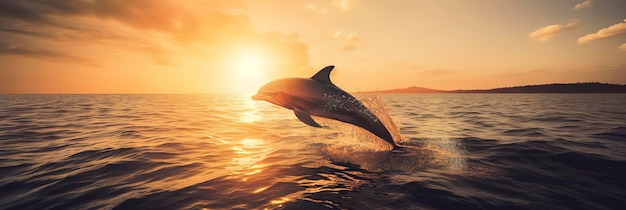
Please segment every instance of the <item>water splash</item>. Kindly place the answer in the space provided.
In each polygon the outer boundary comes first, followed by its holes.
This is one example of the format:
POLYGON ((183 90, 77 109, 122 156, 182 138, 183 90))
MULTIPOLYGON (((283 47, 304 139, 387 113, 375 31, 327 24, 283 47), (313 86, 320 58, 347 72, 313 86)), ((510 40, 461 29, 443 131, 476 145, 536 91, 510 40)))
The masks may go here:
POLYGON ((398 128, 392 119, 383 102, 378 96, 374 95, 368 95, 359 99, 365 106, 369 108, 376 117, 380 120, 390 133, 392 137, 396 143, 403 142, 403 139, 398 128))
MULTIPOLYGON (((380 138, 363 128, 345 123, 335 120, 312 116, 315 120, 331 130, 336 131, 332 134, 340 138, 332 138, 340 140, 330 145, 326 145, 335 149, 347 151, 388 151, 392 149, 392 146, 384 140, 380 138)), ((373 120, 378 121, 380 120, 390 133, 395 142, 401 142, 402 140, 399 130, 389 115, 382 101, 376 96, 371 95, 358 99, 352 98, 347 104, 360 102, 369 109, 357 110, 351 110, 354 111, 358 111, 368 116, 373 120)), ((337 103, 327 103, 323 108, 328 110, 341 109, 352 109, 353 106, 348 106, 344 103, 338 102, 344 100, 330 100, 337 103)), ((330 95, 326 94, 325 97, 347 97, 344 95, 330 95)))
POLYGON ((458 138, 451 137, 459 132, 439 120, 432 120, 426 125, 428 138, 405 138, 400 134, 400 130, 386 108, 381 98, 375 95, 360 95, 358 100, 370 110, 383 124, 388 130, 396 143, 400 143, 406 150, 407 154, 399 154, 388 152, 392 148, 388 143, 372 134, 368 131, 359 127, 327 119, 320 119, 326 125, 330 125, 331 129, 338 131, 342 135, 338 138, 342 141, 332 145, 327 145, 317 148, 319 154, 334 162, 339 162, 356 164, 365 169, 375 171, 395 170, 410 171, 420 171, 426 169, 433 168, 457 171, 463 171, 466 167, 463 146, 458 138))

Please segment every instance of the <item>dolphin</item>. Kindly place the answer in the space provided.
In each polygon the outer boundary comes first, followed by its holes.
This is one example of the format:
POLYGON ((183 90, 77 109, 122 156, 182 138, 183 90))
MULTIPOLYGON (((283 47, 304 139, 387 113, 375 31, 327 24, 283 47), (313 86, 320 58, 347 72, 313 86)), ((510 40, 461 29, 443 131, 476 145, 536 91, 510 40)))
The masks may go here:
POLYGON ((327 66, 310 78, 289 78, 279 79, 268 83, 261 87, 256 95, 251 96, 253 100, 263 100, 288 109, 293 110, 297 118, 304 123, 310 126, 317 127, 322 127, 310 117, 311 115, 321 117, 332 119, 351 124, 365 129, 393 146, 393 150, 401 149, 394 141, 390 133, 379 119, 366 107, 358 100, 348 93, 338 87, 331 82, 329 76, 335 66, 327 66))

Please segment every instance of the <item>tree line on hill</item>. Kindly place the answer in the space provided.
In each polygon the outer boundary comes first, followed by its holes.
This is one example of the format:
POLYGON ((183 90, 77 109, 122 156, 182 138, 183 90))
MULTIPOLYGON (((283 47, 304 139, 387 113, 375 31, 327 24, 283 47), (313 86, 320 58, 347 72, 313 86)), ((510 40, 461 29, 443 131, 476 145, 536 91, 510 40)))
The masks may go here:
POLYGON ((589 82, 587 83, 555 83, 551 84, 529 85, 497 88, 491 89, 460 90, 454 90, 450 91, 442 90, 438 90, 420 87, 412 87, 399 89, 358 92, 359 93, 374 93, 378 94, 393 93, 626 93, 626 85, 612 84, 593 82, 589 82))

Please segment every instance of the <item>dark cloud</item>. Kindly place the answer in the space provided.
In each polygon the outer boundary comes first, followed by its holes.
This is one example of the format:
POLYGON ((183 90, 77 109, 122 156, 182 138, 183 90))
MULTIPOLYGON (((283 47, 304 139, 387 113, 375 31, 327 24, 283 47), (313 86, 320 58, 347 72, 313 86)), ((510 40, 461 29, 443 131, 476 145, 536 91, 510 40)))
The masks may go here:
POLYGON ((17 34, 20 35, 30 36, 42 38, 49 38, 51 34, 47 34, 45 33, 32 31, 16 29, 4 28, 0 28, 0 32, 11 33, 17 34))
POLYGON ((28 8, 29 4, 34 3, 29 1, 18 1, 4 0, 0 0, 0 17, 12 19, 18 19, 23 21, 43 23, 49 24, 51 22, 44 16, 38 12, 38 9, 28 8))
POLYGON ((20 56, 47 60, 56 61, 72 62, 84 64, 89 65, 96 65, 85 58, 75 56, 59 51, 52 50, 39 48, 18 46, 5 43, 0 43, 0 56, 20 56))
MULTIPOLYGON (((95 17, 105 21, 112 20, 142 30, 153 30, 168 33, 182 40, 188 40, 202 38, 206 38, 228 29, 241 29, 250 26, 245 16, 224 14, 217 8, 212 8, 212 5, 224 6, 220 4, 211 4, 212 1, 193 1, 197 7, 183 5, 177 1, 124 0, 96 0, 92 1, 72 0, 57 1, 45 0, 18 1, 6 0, 0 0, 0 16, 10 19, 39 26, 71 27, 66 24, 76 17, 95 17)), ((74 29, 83 30, 87 27, 77 27, 74 29)))
POLYGON ((579 10, 584 8, 591 7, 592 3, 592 1, 590 0, 586 0, 583 2, 579 3, 575 5, 574 10, 579 10))

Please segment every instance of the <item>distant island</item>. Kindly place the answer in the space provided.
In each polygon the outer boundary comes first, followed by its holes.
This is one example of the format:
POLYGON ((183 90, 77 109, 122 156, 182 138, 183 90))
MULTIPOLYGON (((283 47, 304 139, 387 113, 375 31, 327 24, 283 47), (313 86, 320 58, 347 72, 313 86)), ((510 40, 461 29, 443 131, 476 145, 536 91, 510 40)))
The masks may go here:
POLYGON ((626 93, 626 85, 612 84, 593 82, 587 83, 566 83, 564 84, 560 83, 550 84, 530 85, 509 87, 505 87, 490 89, 462 90, 439 90, 413 86, 407 88, 387 90, 368 91, 358 92, 356 93, 375 94, 388 94, 411 93, 626 93))

